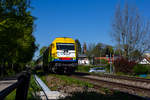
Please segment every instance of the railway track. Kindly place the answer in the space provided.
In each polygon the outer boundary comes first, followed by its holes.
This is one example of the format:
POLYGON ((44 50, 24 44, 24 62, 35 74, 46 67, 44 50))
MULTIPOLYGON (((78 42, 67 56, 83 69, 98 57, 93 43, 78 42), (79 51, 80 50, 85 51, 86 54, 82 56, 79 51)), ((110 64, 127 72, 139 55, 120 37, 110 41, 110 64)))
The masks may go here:
POLYGON ((93 86, 99 87, 103 87, 108 88, 112 90, 117 90, 119 91, 128 93, 134 95, 145 97, 148 98, 146 97, 150 98, 150 80, 148 79, 139 78, 129 77, 123 76, 107 75, 93 75, 86 73, 77 73, 75 74, 70 77, 76 78, 78 79, 87 81, 93 84, 95 85, 93 86))

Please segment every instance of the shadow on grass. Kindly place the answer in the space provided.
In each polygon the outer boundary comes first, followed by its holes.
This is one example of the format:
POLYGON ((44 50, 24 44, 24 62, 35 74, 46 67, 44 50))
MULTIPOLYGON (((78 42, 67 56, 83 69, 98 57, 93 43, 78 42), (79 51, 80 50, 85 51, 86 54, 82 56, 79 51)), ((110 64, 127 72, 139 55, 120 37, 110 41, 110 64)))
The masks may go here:
POLYGON ((77 75, 82 76, 91 75, 89 73, 81 72, 77 72, 73 73, 73 75, 77 75))
POLYGON ((32 74, 35 74, 39 76, 45 76, 49 74, 51 72, 43 72, 43 70, 34 70, 33 69, 32 74))
POLYGON ((112 94, 102 94, 94 92, 74 92, 76 93, 72 93, 72 96, 68 96, 62 99, 58 99, 61 100, 146 100, 140 97, 134 96, 129 94, 118 92, 116 92, 112 94))

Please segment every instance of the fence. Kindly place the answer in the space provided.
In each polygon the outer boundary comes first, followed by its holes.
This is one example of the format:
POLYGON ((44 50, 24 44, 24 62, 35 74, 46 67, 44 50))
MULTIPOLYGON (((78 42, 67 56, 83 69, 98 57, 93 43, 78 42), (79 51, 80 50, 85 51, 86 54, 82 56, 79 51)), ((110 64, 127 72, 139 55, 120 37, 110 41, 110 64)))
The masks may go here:
POLYGON ((31 76, 30 72, 26 71, 23 72, 16 76, 18 77, 16 79, 18 80, 16 82, 12 84, 8 87, 4 89, 1 91, 0 92, 0 100, 2 100, 14 90, 16 89, 16 95, 15 100, 27 100, 27 96, 30 80, 30 76, 31 76))

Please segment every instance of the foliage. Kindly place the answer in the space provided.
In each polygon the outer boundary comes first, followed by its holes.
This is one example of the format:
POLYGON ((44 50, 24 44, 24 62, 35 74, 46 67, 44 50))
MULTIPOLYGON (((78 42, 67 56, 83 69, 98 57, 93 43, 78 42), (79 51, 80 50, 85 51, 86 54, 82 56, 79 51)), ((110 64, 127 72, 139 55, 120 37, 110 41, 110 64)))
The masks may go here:
POLYGON ((0 3, 0 44, 0 63, 1 67, 3 70, 3 72, 0 72, 0 74, 7 74, 6 70, 9 69, 11 69, 18 72, 23 69, 24 64, 31 60, 37 47, 35 43, 35 39, 33 35, 32 36, 34 22, 34 18, 35 17, 31 16, 31 12, 29 11, 30 5, 30 0, 1 0, 0 3))
POLYGON ((103 43, 93 44, 92 43, 88 45, 87 53, 88 57, 93 57, 91 56, 96 57, 105 57, 106 55, 110 56, 110 54, 113 55, 114 51, 113 47, 109 45, 101 44, 103 43))
POLYGON ((77 54, 81 54, 81 50, 82 51, 80 42, 77 38, 75 41, 76 44, 77 54))
POLYGON ((15 100, 16 92, 16 90, 12 91, 8 96, 6 96, 4 100, 15 100))
POLYGON ((122 57, 123 58, 119 58, 114 61, 115 71, 116 72, 121 72, 125 74, 131 74, 133 71, 133 67, 137 64, 133 61, 129 61, 126 59, 122 57))
MULTIPOLYGON (((110 72, 110 64, 108 63, 104 66, 106 70, 106 72, 110 72)), ((114 67, 113 64, 112 67, 114 67)))
POLYGON ((35 67, 36 63, 36 61, 35 60, 32 60, 26 64, 28 65, 32 68, 35 67))
POLYGON ((89 66, 83 66, 79 65, 78 68, 78 70, 76 71, 83 72, 88 72, 89 71, 91 67, 89 66))
POLYGON ((108 55, 108 57, 112 56, 114 52, 113 47, 109 45, 106 45, 105 49, 104 47, 105 55, 108 55))
POLYGON ((99 64, 104 65, 109 64, 107 60, 103 59, 98 60, 100 59, 95 59, 94 62, 94 64, 99 64))
POLYGON ((95 57, 99 57, 102 56, 102 48, 103 50, 102 45, 103 44, 99 43, 93 48, 92 52, 95 57))
POLYGON ((136 60, 141 58, 142 57, 142 53, 140 51, 136 50, 135 50, 131 52, 130 55, 132 58, 129 59, 133 60, 136 60))
POLYGON ((32 74, 30 81, 30 83, 28 93, 27 100, 39 100, 39 97, 37 96, 36 95, 37 92, 40 91, 41 91, 41 89, 37 84, 35 81, 34 77, 33 76, 32 74))
POLYGON ((123 9, 121 9, 120 4, 118 5, 117 6, 112 25, 112 30, 111 35, 114 39, 114 40, 117 44, 119 50, 119 54, 121 54, 120 50, 121 51, 123 51, 123 52, 122 56, 126 58, 131 60, 134 59, 139 59, 139 58, 145 51, 149 51, 150 45, 150 38, 149 40, 150 34, 150 26, 149 21, 143 20, 138 11, 136 7, 135 8, 131 7, 126 3, 123 9))
POLYGON ((40 49, 40 56, 42 56, 44 52, 47 48, 48 47, 44 46, 40 49))
POLYGON ((133 69, 133 73, 136 75, 143 74, 148 74, 150 70, 149 66, 150 68, 150 66, 140 64, 136 64, 138 65, 135 65, 133 69))
POLYGON ((108 61, 104 59, 101 59, 101 63, 104 64, 108 64, 108 61))
POLYGON ((86 55, 89 57, 93 57, 94 56, 93 51, 93 49, 97 46, 93 43, 89 43, 91 44, 88 44, 86 55))
POLYGON ((86 54, 87 52, 87 47, 86 42, 84 42, 83 47, 83 54, 86 54))

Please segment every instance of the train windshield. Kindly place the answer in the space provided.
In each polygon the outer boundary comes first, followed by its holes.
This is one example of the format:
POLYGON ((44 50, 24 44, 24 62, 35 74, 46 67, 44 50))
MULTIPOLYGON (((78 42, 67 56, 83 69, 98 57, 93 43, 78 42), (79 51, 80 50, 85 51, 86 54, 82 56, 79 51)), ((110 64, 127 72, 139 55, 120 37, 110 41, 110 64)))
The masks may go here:
POLYGON ((72 43, 59 43, 55 44, 57 45, 57 50, 75 50, 74 44, 72 43))

